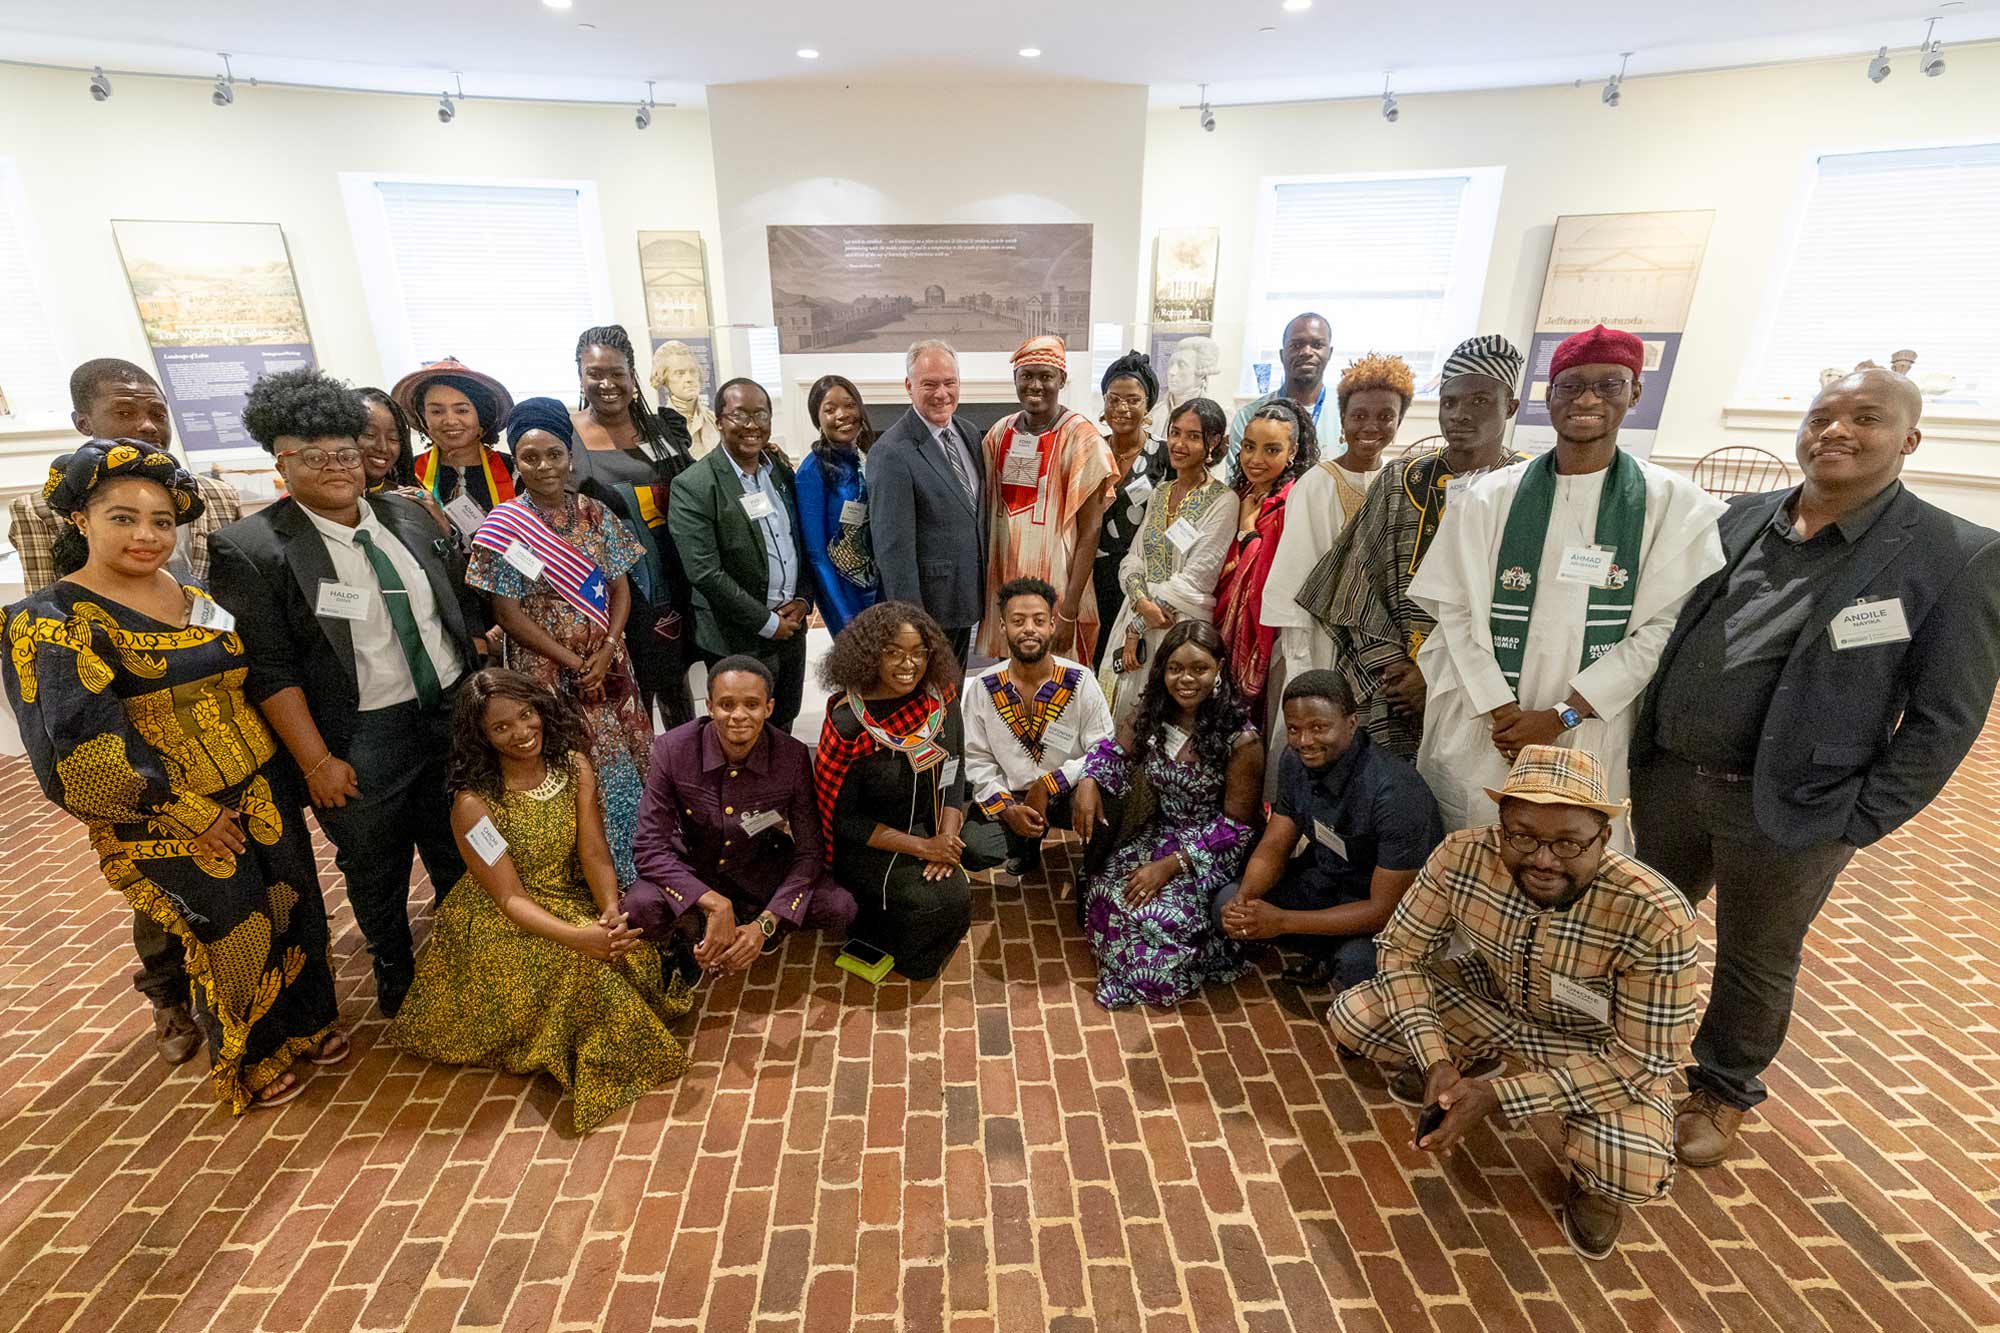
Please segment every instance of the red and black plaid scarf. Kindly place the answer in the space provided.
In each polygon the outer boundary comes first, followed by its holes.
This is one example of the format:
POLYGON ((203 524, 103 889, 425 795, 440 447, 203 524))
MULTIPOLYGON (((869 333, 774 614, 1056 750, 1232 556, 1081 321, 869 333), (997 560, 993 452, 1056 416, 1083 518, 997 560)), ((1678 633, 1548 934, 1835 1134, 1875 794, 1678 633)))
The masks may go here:
MULTIPOLYGON (((816 793, 822 828, 824 855, 830 865, 834 858, 834 820, 839 793, 851 766, 880 747, 865 727, 852 739, 842 736, 836 724, 837 711, 845 705, 846 692, 830 696, 814 763, 816 793)), ((918 695, 885 717, 870 713, 870 721, 893 736, 906 737, 922 729, 933 712, 948 706, 956 696, 956 688, 948 688, 942 698, 927 692, 918 695)))

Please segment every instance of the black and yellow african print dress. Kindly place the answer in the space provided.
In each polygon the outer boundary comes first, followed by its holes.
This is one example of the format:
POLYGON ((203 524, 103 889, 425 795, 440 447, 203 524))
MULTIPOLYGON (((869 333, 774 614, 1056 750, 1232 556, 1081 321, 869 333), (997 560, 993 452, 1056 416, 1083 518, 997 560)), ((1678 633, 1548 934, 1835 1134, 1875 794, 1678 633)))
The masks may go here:
MULTIPOLYGON (((513 923, 469 870, 438 907, 430 938, 417 959, 416 977, 388 1036, 405 1050, 443 1063, 484 1066, 522 1075, 546 1070, 571 1094, 574 1128, 582 1132, 686 1070, 687 1053, 665 1025, 690 1010, 693 995, 678 979, 667 989, 658 952, 643 946, 607 964, 513 923)), ((551 766, 547 780, 534 791, 509 791, 488 806, 525 892, 545 911, 572 925, 592 924, 600 916, 577 857, 577 782, 568 766, 551 766)))
POLYGON ((328 926, 294 775, 243 689, 248 664, 239 635, 191 625, 177 629, 69 582, 58 582, 7 609, 6 686, 32 766, 47 797, 85 822, 107 879, 138 910, 178 936, 184 945, 196 1013, 211 1052, 213 1092, 235 1114, 332 1029, 337 1010, 327 958, 328 926), (211 858, 194 852, 190 841, 212 825, 221 807, 241 812, 246 852, 211 858))

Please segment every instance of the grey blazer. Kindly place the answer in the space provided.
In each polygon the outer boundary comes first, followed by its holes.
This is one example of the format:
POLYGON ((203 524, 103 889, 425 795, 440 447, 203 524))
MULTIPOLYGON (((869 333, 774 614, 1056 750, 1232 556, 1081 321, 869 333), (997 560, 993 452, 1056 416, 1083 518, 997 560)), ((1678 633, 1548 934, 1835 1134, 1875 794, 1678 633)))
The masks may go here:
POLYGON ((989 530, 988 489, 978 431, 961 416, 951 422, 971 458, 978 496, 969 500, 938 445, 929 424, 912 407, 869 450, 864 470, 869 493, 869 522, 883 599, 917 603, 946 629, 966 629, 977 623, 985 611, 989 530))

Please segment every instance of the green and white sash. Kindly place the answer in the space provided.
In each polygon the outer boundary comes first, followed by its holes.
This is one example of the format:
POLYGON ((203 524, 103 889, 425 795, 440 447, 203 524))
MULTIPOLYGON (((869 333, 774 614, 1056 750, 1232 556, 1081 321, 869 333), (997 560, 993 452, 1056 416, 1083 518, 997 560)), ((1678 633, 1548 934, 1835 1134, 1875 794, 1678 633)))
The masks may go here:
MULTIPOLYGON (((1556 492, 1553 450, 1535 459, 1525 470, 1503 532, 1492 600, 1490 624, 1494 655, 1508 683, 1517 690, 1537 592, 1536 587, 1556 492)), ((1622 450, 1615 452, 1603 489, 1596 520, 1595 545, 1613 551, 1608 584, 1590 588, 1584 643, 1579 670, 1590 666, 1624 639, 1637 590, 1646 506, 1646 485, 1642 468, 1622 450)))

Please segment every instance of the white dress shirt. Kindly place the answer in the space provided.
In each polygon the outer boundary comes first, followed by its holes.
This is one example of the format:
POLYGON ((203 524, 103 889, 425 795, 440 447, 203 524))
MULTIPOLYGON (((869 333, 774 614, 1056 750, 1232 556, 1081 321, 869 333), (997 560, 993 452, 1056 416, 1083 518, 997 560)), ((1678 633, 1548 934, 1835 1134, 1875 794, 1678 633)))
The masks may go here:
POLYGON ((725 451, 726 460, 739 479, 745 493, 762 492, 769 501, 771 512, 763 518, 751 520, 762 536, 767 560, 766 605, 772 612, 759 632, 762 638, 773 639, 780 622, 775 610, 795 598, 798 573, 798 556, 792 528, 793 516, 783 493, 772 479, 772 467, 767 463, 762 463, 754 474, 747 472, 725 451))
MULTIPOLYGON (((968 789, 975 800, 990 811, 1003 803, 1002 796, 1021 791, 1050 774, 1057 794, 1068 791, 1083 775, 1084 759, 1097 742, 1112 735, 1114 726, 1107 700, 1095 675, 1077 662, 1051 654, 1056 671, 1071 670, 1078 676, 1073 694, 1061 712, 1051 719, 1042 732, 1043 752, 1040 762, 1034 759, 996 708, 988 682, 1008 669, 1005 662, 968 677, 962 695, 965 768, 968 789)), ((1034 691, 1020 691, 1024 711, 1033 704, 1034 691)))
MULTIPOLYGON (((360 711, 372 711, 417 699, 416 688, 368 555, 353 540, 356 531, 300 506, 320 534, 339 583, 367 593, 368 614, 362 619, 348 622, 354 652, 360 711)), ((388 557, 407 590, 411 611, 441 687, 449 688, 463 673, 463 664, 442 623, 431 584, 421 563, 362 501, 359 529, 366 530, 372 543, 388 557)))

